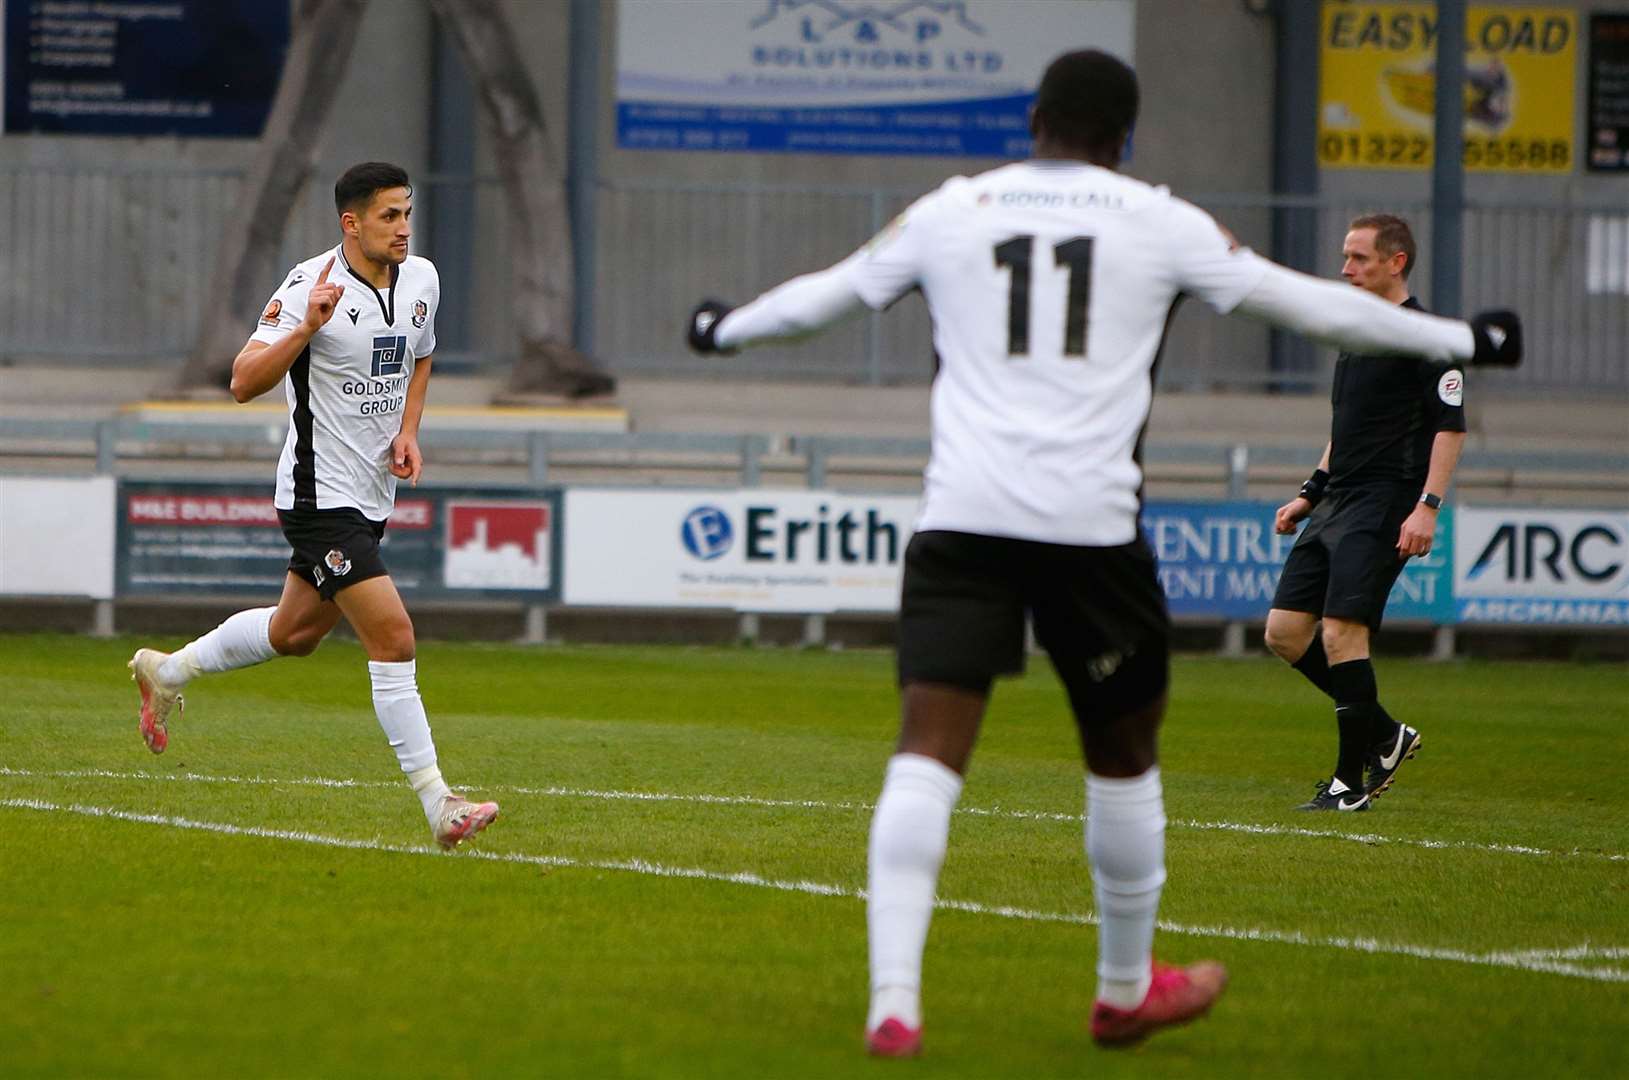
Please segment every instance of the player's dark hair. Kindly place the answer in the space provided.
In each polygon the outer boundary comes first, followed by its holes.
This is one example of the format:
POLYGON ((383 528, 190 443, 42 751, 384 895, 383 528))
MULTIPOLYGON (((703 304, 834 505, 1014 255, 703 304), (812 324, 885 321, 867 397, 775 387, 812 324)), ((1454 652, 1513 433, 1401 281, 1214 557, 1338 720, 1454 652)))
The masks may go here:
POLYGON ((365 209, 377 191, 399 187, 406 187, 410 196, 412 191, 407 172, 397 165, 381 162, 364 162, 351 167, 344 172, 335 184, 335 197, 336 209, 340 213, 365 209))
POLYGON ((1083 153, 1092 158, 1118 161, 1122 144, 1136 120, 1139 103, 1138 82, 1132 69, 1113 55, 1097 50, 1080 50, 1061 55, 1048 66, 1038 88, 1031 116, 1031 133, 1083 153))
POLYGON ((1400 251, 1407 256, 1401 275, 1407 279, 1416 262, 1416 245, 1410 227, 1404 219, 1390 214, 1370 214, 1357 217, 1351 221, 1348 230, 1375 229, 1375 248, 1382 258, 1388 259, 1400 251))

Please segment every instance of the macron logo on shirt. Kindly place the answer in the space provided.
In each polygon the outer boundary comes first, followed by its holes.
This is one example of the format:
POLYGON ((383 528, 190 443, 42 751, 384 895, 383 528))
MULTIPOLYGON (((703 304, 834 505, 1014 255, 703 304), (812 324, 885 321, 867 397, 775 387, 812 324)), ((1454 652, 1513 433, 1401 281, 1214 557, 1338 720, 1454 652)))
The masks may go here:
POLYGON ((386 335, 374 337, 372 345, 372 376, 377 377, 402 374, 407 346, 407 336, 386 335))

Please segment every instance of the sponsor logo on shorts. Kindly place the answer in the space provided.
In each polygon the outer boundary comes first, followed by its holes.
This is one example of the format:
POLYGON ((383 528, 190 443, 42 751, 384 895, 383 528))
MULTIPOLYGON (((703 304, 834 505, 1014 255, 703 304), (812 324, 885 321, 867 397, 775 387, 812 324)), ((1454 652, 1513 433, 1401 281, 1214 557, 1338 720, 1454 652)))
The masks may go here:
POLYGON ((1463 380, 1462 373, 1455 368, 1444 373, 1439 380, 1437 389, 1439 397, 1445 404, 1456 407, 1461 406, 1463 401, 1463 380))
POLYGON ((263 325, 277 326, 283 305, 281 301, 277 299, 273 299, 267 307, 260 320, 263 325))
POLYGON ((324 561, 331 573, 337 577, 343 576, 351 570, 352 564, 344 552, 338 549, 333 549, 326 554, 324 561))
POLYGON ((1103 682, 1115 673, 1127 658, 1129 654, 1118 651, 1111 651, 1089 659, 1086 666, 1089 677, 1095 682, 1103 682))
POLYGON ((411 320, 413 327, 422 329, 427 321, 428 311, 427 303, 421 299, 414 302, 414 313, 411 320))
POLYGON ((325 576, 320 566, 313 566, 312 573, 316 585, 320 588, 325 580, 325 576))

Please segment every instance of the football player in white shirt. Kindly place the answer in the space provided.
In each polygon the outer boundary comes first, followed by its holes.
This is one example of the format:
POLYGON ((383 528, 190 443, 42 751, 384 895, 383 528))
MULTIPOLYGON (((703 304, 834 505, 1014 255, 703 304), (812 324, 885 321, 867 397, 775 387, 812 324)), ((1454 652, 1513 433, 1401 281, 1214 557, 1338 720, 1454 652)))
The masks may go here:
POLYGON ((1138 90, 1132 70, 1108 54, 1088 50, 1061 56, 1044 73, 1031 116, 1036 158, 947 183, 921 199, 865 247, 834 267, 787 282, 740 309, 706 300, 692 314, 686 337, 697 351, 717 352, 811 333, 854 311, 884 308, 914 288, 927 298, 941 365, 932 390, 932 447, 918 524, 905 558, 898 651, 903 727, 873 817, 869 846, 868 918, 872 993, 865 1038, 872 1054, 904 1057, 920 1050, 922 955, 950 821, 994 678, 1022 671, 1026 613, 1064 682, 1081 735, 1088 771, 1085 840, 1101 929, 1092 1035, 1103 1046, 1125 1045, 1203 1014, 1223 990, 1227 973, 1215 962, 1176 968, 1153 961, 1151 947, 1164 867, 1164 811, 1156 748, 1168 681, 1168 618, 1154 559, 1138 528, 1142 476, 1137 453, 1151 401, 1155 361, 1173 303, 1195 295, 1221 313, 1239 311, 1359 352, 1407 352, 1437 358, 1513 365, 1520 357, 1519 321, 1506 311, 1461 321, 1414 314, 1361 292, 1289 271, 1238 247, 1208 215, 1169 193, 1115 173, 1137 112, 1138 90))
POLYGON ((141 695, 140 728, 150 750, 161 754, 168 744, 167 715, 182 708, 181 687, 200 674, 228 671, 283 656, 308 656, 344 615, 367 651, 376 714, 439 843, 451 849, 495 820, 500 807, 452 793, 442 777, 416 680, 414 627, 378 551, 399 478, 416 483, 424 466, 417 439, 430 370, 440 281, 430 261, 408 253, 412 190, 404 169, 372 161, 348 169, 334 186, 342 242, 296 266, 268 304, 258 326, 233 363, 232 393, 242 403, 284 383, 291 421, 278 471, 275 504, 293 553, 278 605, 242 611, 173 654, 141 648, 129 663, 141 695))

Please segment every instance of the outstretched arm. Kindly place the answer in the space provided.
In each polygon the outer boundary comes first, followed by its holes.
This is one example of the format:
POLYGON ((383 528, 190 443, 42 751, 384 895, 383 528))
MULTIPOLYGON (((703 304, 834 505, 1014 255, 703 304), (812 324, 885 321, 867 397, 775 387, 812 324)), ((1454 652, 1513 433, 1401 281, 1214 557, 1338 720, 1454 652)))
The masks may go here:
POLYGON ((918 284, 925 248, 930 242, 940 212, 937 193, 924 196, 851 256, 827 269, 790 279, 738 309, 718 300, 704 301, 692 311, 686 337, 692 348, 701 353, 727 352, 764 341, 795 339, 813 334, 867 307, 881 311, 918 284))
POLYGON ((1236 312, 1294 331, 1360 356, 1404 352, 1441 362, 1470 359, 1477 349, 1471 326, 1463 321, 1410 311, 1348 284, 1318 279, 1263 260, 1266 269, 1259 283, 1240 303, 1236 312))
POLYGON ((794 278, 768 291, 747 305, 729 311, 721 317, 712 335, 718 349, 735 349, 762 341, 798 338, 817 332, 864 308, 865 304, 853 280, 852 269, 855 256, 824 270, 794 278))

